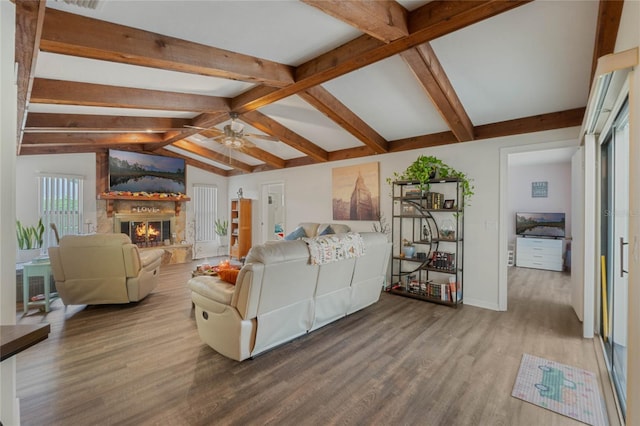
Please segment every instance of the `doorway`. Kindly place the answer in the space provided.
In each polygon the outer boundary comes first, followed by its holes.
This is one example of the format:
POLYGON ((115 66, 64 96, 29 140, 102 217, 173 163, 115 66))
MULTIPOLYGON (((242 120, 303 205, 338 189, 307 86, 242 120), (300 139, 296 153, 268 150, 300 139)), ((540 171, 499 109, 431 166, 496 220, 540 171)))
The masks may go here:
POLYGON ((285 219, 285 186, 284 182, 275 182, 262 184, 261 192, 262 196, 262 210, 261 214, 262 242, 284 239, 285 219))

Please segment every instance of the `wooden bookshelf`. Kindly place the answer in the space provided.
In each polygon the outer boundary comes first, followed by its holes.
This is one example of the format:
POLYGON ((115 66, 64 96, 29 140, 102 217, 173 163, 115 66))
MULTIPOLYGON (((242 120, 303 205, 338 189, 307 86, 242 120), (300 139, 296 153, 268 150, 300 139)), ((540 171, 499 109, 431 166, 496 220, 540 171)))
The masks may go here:
POLYGON ((245 257, 252 245, 252 199, 241 198, 231 200, 230 222, 229 226, 230 244, 230 257, 235 258, 239 260, 245 257))

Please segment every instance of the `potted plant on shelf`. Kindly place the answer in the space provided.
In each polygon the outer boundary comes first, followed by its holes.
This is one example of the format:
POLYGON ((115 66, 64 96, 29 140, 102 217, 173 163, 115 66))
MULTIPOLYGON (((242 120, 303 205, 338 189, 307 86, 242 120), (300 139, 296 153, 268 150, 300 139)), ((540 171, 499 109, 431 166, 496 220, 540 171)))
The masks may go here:
POLYGON ((451 178, 455 178, 459 180, 462 188, 462 201, 461 206, 468 205, 471 196, 474 195, 474 187, 470 178, 464 173, 453 168, 434 156, 427 156, 421 155, 401 173, 394 172, 392 178, 387 178, 387 183, 391 184, 395 181, 417 181, 419 189, 423 191, 428 191, 430 187, 429 182, 434 179, 438 178, 442 179, 451 178))
POLYGON ((22 263, 30 261, 39 255, 43 244, 44 226, 40 217, 37 225, 33 226, 23 226, 19 220, 16 221, 16 233, 18 250, 16 260, 17 263, 22 263))
POLYGON ((412 242, 406 239, 403 239, 402 252, 404 256, 408 258, 412 258, 414 256, 416 248, 412 242))

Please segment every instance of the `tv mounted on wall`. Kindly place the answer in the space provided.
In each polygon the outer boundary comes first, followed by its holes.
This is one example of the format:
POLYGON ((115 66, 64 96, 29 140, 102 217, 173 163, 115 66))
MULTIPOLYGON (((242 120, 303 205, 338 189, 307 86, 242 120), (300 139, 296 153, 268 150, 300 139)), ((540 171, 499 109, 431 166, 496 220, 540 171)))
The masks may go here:
POLYGON ((136 152, 124 151, 109 149, 109 191, 119 191, 135 193, 141 192, 182 194, 186 193, 186 182, 185 163, 184 159, 158 155, 147 154, 136 152))
POLYGON ((565 213, 516 213, 516 234, 520 236, 543 237, 565 237, 565 213))

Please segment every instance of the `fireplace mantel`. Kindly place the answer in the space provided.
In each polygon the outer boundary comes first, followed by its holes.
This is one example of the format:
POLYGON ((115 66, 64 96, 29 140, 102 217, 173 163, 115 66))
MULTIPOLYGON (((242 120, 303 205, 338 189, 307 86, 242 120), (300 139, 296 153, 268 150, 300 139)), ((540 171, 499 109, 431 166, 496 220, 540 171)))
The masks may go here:
POLYGON ((107 217, 113 217, 114 203, 119 200, 134 201, 138 201, 142 202, 147 201, 173 202, 175 206, 174 208, 176 217, 180 214, 182 201, 190 201, 190 197, 184 196, 154 195, 126 195, 103 193, 98 195, 98 199, 106 200, 106 209, 107 217))

